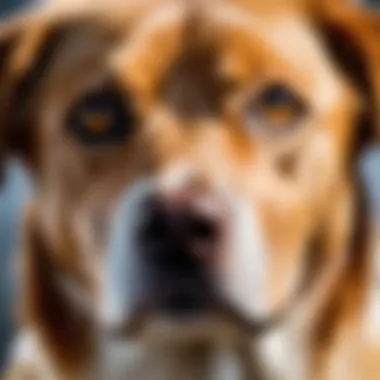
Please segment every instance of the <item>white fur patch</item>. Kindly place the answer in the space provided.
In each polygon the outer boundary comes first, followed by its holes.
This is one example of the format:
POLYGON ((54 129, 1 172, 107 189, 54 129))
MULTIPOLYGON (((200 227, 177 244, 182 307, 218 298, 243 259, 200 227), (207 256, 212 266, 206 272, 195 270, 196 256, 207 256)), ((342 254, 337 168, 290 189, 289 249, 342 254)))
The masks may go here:
POLYGON ((43 352, 36 335, 30 332, 23 332, 18 337, 15 342, 11 351, 10 362, 10 366, 18 367, 18 365, 23 366, 30 367, 35 375, 41 376, 45 380, 56 380, 56 376, 54 375, 54 371, 50 364, 48 359, 43 352))
POLYGON ((259 359, 271 379, 294 380, 303 380, 306 378, 307 370, 307 353, 306 348, 299 340, 299 334, 288 325, 277 328, 270 332, 259 341, 255 352, 259 355, 259 359))
POLYGON ((238 362, 234 356, 231 351, 226 348, 220 347, 216 352, 213 358, 210 371, 211 373, 211 380, 237 380, 241 379, 241 369, 238 362))
POLYGON ((248 203, 236 200, 234 206, 234 213, 235 215, 231 224, 230 241, 223 264, 224 273, 221 279, 223 290, 237 307, 251 317, 265 317, 268 311, 266 302, 267 270, 267 258, 264 240, 261 231, 261 226, 252 206, 248 203))
POLYGON ((100 312, 101 318, 106 324, 113 325, 121 323, 129 316, 139 294, 142 290, 141 272, 141 268, 138 261, 139 256, 138 247, 136 246, 137 228, 143 217, 141 203, 152 190, 151 184, 147 181, 142 180, 128 189, 118 205, 114 219, 110 230, 109 243, 105 255, 105 260, 104 265, 105 275, 101 300, 100 312))

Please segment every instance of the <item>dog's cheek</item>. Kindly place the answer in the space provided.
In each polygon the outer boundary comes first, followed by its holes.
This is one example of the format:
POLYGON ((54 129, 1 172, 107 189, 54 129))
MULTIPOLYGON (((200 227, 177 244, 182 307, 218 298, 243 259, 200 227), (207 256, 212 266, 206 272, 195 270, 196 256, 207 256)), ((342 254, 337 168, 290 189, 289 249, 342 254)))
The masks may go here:
POLYGON ((271 244, 268 247, 268 253, 270 265, 268 269, 268 299, 270 310, 278 310, 279 308, 288 307, 290 301, 294 299, 302 283, 305 273, 304 259, 308 253, 308 245, 311 228, 309 213, 303 204, 290 206, 286 212, 267 208, 263 218, 268 238, 271 244))
POLYGON ((305 196, 308 200, 309 205, 315 203, 316 198, 325 196, 331 194, 332 186, 339 180, 341 175, 344 171, 344 161, 338 152, 341 152, 341 147, 337 138, 330 133, 325 133, 321 132, 314 135, 312 139, 306 144, 302 153, 303 160, 301 161, 300 172, 300 185, 305 196))
POLYGON ((133 315, 142 300, 146 284, 145 282, 146 278, 145 271, 137 243, 137 229, 142 216, 141 211, 141 202, 150 189, 149 184, 143 181, 136 183, 133 187, 125 191, 117 205, 110 226, 106 246, 103 255, 103 259, 101 267, 101 284, 99 308, 99 317, 106 324, 111 327, 126 323, 133 315))
POLYGON ((248 202, 241 199, 236 201, 234 217, 231 223, 231 227, 226 248, 222 256, 222 274, 220 280, 220 285, 222 292, 232 304, 245 314, 253 318, 258 318, 266 316, 269 312, 267 302, 267 287, 268 261, 267 248, 258 210, 248 202))

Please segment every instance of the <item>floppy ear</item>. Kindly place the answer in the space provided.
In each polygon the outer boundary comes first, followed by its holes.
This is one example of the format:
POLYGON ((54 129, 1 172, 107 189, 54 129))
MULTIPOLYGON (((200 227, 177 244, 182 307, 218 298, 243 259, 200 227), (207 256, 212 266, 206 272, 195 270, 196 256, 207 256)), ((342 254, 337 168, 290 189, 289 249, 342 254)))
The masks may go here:
POLYGON ((1 172, 5 160, 10 154, 22 152, 27 157, 30 152, 26 142, 30 143, 31 133, 31 128, 27 128, 25 119, 30 98, 34 88, 58 45, 60 33, 47 31, 42 27, 38 29, 33 28, 29 29, 27 24, 16 22, 0 26, 0 158, 1 172))
POLYGON ((11 80, 8 75, 10 70, 9 68, 12 52, 19 39, 19 33, 18 28, 7 28, 4 26, 0 26, 0 175, 2 180, 3 172, 3 168, 5 157, 7 156, 9 145, 9 123, 7 109, 10 102, 10 93, 9 84, 11 80))
POLYGON ((16 155, 26 161, 33 170, 37 166, 38 156, 38 145, 34 115, 36 111, 36 98, 38 98, 38 91, 43 85, 43 80, 53 72, 59 71, 58 66, 75 64, 75 59, 85 59, 90 62, 100 56, 104 50, 110 46, 116 35, 115 30, 110 27, 109 20, 101 16, 97 10, 85 8, 81 9, 70 9, 39 11, 23 14, 10 21, 0 25, 0 174, 5 160, 11 155, 16 155))
POLYGON ((368 199, 356 162, 363 148, 380 139, 380 16, 363 8, 355 0, 310 0, 312 18, 333 61, 354 87, 362 100, 363 106, 357 117, 356 130, 348 164, 351 186, 334 193, 334 201, 329 203, 326 210, 326 218, 322 223, 322 231, 319 243, 321 248, 318 253, 324 262, 325 268, 340 268, 333 276, 335 283, 329 288, 325 303, 319 310, 316 317, 319 321, 311 339, 316 348, 317 356, 313 359, 318 367, 332 339, 338 339, 336 335, 337 327, 342 320, 342 316, 353 315, 362 311, 361 307, 353 307, 353 305, 361 305, 363 292, 366 287, 369 276, 367 270, 371 254, 369 246, 370 242, 370 224, 368 199))
POLYGON ((379 141, 380 135, 380 15, 368 9, 361 8, 356 1, 340 1, 314 0, 312 15, 332 57, 356 88, 364 102, 364 109, 359 118, 358 133, 356 140, 356 151, 371 142, 379 141))

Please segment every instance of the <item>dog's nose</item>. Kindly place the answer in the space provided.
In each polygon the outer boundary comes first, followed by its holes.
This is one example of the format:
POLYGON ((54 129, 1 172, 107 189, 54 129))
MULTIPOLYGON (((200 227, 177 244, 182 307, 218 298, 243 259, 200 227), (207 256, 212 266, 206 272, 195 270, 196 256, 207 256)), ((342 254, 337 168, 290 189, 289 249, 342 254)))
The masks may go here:
POLYGON ((172 316, 185 314, 186 315, 205 310, 212 302, 214 270, 223 244, 224 214, 222 205, 213 197, 193 190, 152 195, 143 202, 142 211, 143 218, 141 224, 138 228, 138 252, 144 264, 146 280, 155 295, 156 306, 161 312, 168 313, 172 316))
POLYGON ((140 244, 148 256, 149 261, 167 269, 193 271, 199 266, 211 261, 215 256, 222 238, 223 217, 222 208, 212 197, 186 192, 181 192, 164 195, 155 195, 146 200, 143 211, 144 219, 139 231, 140 244))

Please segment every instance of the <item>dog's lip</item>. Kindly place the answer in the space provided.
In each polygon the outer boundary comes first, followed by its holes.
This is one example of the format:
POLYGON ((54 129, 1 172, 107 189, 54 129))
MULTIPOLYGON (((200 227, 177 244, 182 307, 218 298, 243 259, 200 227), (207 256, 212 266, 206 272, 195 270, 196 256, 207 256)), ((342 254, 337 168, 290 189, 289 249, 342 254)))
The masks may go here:
MULTIPOLYGON (((253 318, 247 315, 220 291, 215 291, 213 287, 208 288, 207 298, 208 302, 207 306, 204 311, 205 316, 211 318, 215 317, 225 325, 231 326, 247 334, 257 337, 261 336, 284 321, 291 312, 296 302, 298 302, 310 285, 308 285, 310 273, 313 269, 310 265, 313 262, 306 264, 308 265, 296 291, 290 297, 287 301, 277 307, 277 311, 265 316, 255 317, 253 318)), ((127 322, 110 332, 121 338, 133 336, 143 329, 144 325, 151 318, 157 317, 157 299, 145 299, 136 310, 132 317, 127 322)))
POLYGON ((179 326, 185 328, 194 325, 200 325, 204 322, 215 321, 222 323, 226 326, 230 326, 245 333, 258 337, 265 333, 282 320, 284 315, 283 311, 276 313, 271 316, 254 319, 247 316, 230 302, 217 294, 213 294, 209 299, 209 304, 202 310, 197 313, 191 313, 178 316, 164 313, 157 307, 157 303, 152 300, 143 302, 137 307, 131 317, 126 321, 117 326, 105 326, 106 333, 116 339, 132 339, 138 336, 151 321, 161 325, 171 326, 175 328, 179 326))
POLYGON ((199 321, 201 319, 213 314, 215 308, 211 293, 201 293, 201 289, 197 289, 192 291, 190 287, 185 286, 181 289, 175 289, 153 293, 140 300, 137 305, 126 320, 117 324, 103 325, 106 331, 112 335, 118 337, 132 337, 140 332, 151 321, 159 320, 178 325, 184 325, 199 321))

